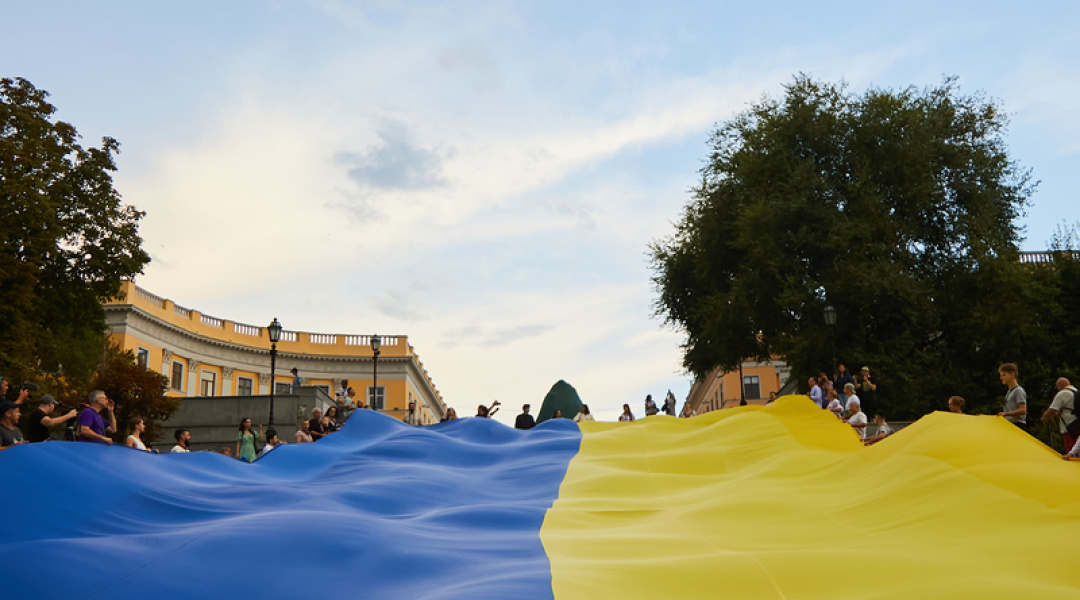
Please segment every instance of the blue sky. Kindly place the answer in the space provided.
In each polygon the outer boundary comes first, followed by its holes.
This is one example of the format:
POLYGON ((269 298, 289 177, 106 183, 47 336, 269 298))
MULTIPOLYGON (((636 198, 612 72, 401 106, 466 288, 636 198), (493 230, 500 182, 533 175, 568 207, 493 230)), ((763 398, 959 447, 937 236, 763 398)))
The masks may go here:
POLYGON ((912 2, 878 6, 866 3, 424 2, 269 1, 263 2, 1 2, 0 75, 24 77, 51 93, 60 118, 75 125, 90 145, 106 134, 122 142, 116 185, 126 201, 147 212, 141 231, 154 261, 137 282, 153 292, 215 316, 262 326, 276 316, 290 329, 319 332, 407 334, 448 402, 464 415, 497 397, 509 406, 499 416, 509 422, 521 402, 537 403, 557 379, 568 380, 601 418, 615 418, 623 401, 639 412, 644 394, 685 396, 691 381, 680 372, 680 336, 652 317, 647 244, 671 231, 701 166, 710 129, 765 95, 777 96, 796 73, 849 82, 850 88, 932 86, 955 74, 964 93, 983 91, 1012 116, 1007 142, 1014 157, 1041 182, 1024 219, 1026 249, 1042 249, 1059 222, 1077 222, 1077 161, 1080 149, 1080 7, 1068 2, 912 2))

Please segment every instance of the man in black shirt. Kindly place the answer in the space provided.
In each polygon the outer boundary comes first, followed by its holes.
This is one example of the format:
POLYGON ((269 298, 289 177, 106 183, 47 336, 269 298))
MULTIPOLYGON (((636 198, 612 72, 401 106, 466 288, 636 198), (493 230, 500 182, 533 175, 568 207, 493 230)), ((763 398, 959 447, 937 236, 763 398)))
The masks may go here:
POLYGON ((530 429, 535 426, 535 420, 533 416, 529 414, 530 406, 529 404, 524 404, 522 408, 523 412, 516 417, 515 428, 520 429, 530 429))
POLYGON ((309 422, 309 432, 313 439, 313 441, 318 441, 327 435, 327 432, 324 427, 322 421, 322 412, 320 408, 315 408, 312 413, 313 417, 309 422))
POLYGON ((50 428, 68 421, 77 416, 77 411, 73 409, 63 416, 55 417, 48 416, 55 410, 56 402, 51 395, 43 395, 39 407, 31 413, 27 425, 26 439, 30 442, 42 442, 50 439, 50 428))

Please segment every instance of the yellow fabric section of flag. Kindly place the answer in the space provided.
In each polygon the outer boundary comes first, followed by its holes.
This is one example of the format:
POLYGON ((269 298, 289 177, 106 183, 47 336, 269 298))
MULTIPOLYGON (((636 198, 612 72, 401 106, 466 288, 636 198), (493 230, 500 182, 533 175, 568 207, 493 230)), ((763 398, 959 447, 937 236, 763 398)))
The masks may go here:
POLYGON ((541 539, 550 560, 555 598, 783 598, 1080 598, 1080 564, 1075 549, 1080 536, 1080 463, 1064 461, 1049 448, 998 417, 934 413, 872 447, 864 447, 851 428, 801 396, 789 396, 769 406, 718 411, 690 419, 652 417, 631 423, 582 423, 583 440, 541 529, 541 539))

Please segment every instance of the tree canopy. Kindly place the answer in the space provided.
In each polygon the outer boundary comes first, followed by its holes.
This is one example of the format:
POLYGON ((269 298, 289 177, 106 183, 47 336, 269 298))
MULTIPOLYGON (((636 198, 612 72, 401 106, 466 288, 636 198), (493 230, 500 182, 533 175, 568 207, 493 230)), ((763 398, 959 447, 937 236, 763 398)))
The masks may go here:
POLYGON ((1040 287, 1020 285, 1024 273, 1018 264, 1019 218, 1035 187, 1028 173, 1009 156, 1004 139, 1007 120, 1000 108, 982 95, 961 95, 953 78, 929 89, 872 89, 857 95, 841 84, 827 84, 798 75, 779 100, 766 98, 715 129, 701 179, 672 235, 651 244, 657 314, 687 334, 683 365, 698 376, 716 367, 733 370, 744 358, 784 355, 799 378, 833 371, 832 351, 853 370, 871 365, 884 405, 895 417, 916 416, 941 403, 951 384, 980 386, 1002 360, 1019 360, 1043 303, 1040 287), (826 305, 836 308, 838 325, 831 331, 822 316, 826 305))
POLYGON ((62 369, 66 377, 87 382, 101 359, 105 322, 101 302, 119 294, 121 279, 138 275, 149 261, 137 229, 143 213, 123 203, 111 180, 119 145, 115 139, 104 137, 100 148, 82 148, 75 126, 53 119, 56 108, 47 102, 48 93, 19 78, 0 78, 0 299, 0 373, 15 379, 30 379, 62 369))

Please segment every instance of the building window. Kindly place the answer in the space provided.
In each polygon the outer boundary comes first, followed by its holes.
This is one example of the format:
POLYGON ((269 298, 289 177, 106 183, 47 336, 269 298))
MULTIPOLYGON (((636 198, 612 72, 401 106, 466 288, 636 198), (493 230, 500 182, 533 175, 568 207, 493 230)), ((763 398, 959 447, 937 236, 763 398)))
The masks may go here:
POLYGON ((182 362, 174 361, 172 364, 172 369, 171 388, 179 391, 183 391, 184 365, 182 362))
POLYGON ((149 356, 149 350, 146 348, 139 347, 136 354, 137 364, 145 369, 148 368, 149 356))
POLYGON ((760 388, 760 381, 759 376, 743 376, 743 399, 761 399, 760 388))
POLYGON ((238 377, 237 382, 237 396, 251 396, 253 392, 253 379, 246 377, 238 377))
POLYGON ((372 387, 374 386, 368 386, 368 406, 374 410, 385 410, 385 386, 372 387))
POLYGON ((280 395, 288 395, 292 393, 292 384, 287 382, 275 382, 275 394, 280 395))
POLYGON ((200 397, 201 396, 211 397, 216 395, 216 373, 211 371, 201 371, 200 397))

